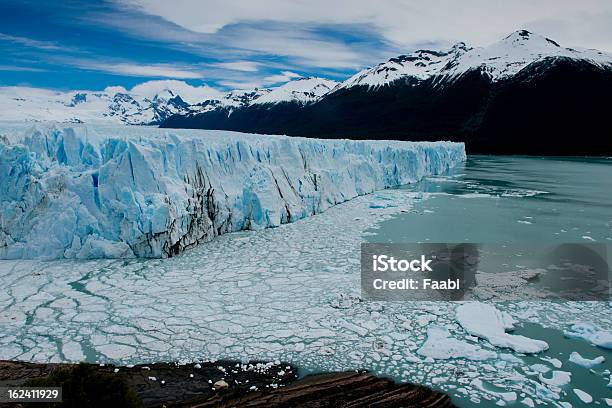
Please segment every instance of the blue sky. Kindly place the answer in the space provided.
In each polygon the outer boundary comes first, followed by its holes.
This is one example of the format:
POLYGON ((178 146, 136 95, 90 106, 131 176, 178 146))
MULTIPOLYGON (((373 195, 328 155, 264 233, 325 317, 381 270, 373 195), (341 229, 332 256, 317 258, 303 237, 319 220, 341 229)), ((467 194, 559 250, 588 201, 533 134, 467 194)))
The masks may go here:
POLYGON ((157 79, 181 80, 193 85, 205 84, 220 89, 248 88, 275 85, 299 76, 317 75, 341 80, 362 68, 418 48, 445 48, 457 41, 465 41, 473 45, 486 45, 517 29, 527 28, 548 36, 568 46, 583 46, 612 51, 612 5, 610 1, 518 0, 510 2, 487 0, 425 2, 406 0, 292 0, 231 0, 219 1, 197 0, 122 0, 97 2, 77 1, 24 1, 0 0, 0 86, 20 85, 64 90, 75 89, 102 89, 113 84, 129 88, 146 81, 157 79))

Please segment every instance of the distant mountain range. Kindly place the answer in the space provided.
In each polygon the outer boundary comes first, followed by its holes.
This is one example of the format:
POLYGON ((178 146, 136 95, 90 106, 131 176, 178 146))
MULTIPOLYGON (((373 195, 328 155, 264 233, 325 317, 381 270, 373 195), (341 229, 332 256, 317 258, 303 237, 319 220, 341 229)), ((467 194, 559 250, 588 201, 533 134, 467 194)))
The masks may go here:
POLYGON ((112 86, 103 91, 85 91, 57 92, 43 89, 23 87, 6 87, 0 89, 0 119, 9 120, 75 122, 73 123, 105 121, 139 125, 158 124, 173 114, 188 112, 189 103, 185 102, 180 95, 169 89, 165 89, 155 96, 144 96, 132 94, 126 90, 116 91, 112 86))
POLYGON ((522 30, 514 33, 487 48, 471 48, 461 42, 447 51, 420 50, 407 55, 403 55, 357 73, 318 98, 295 101, 281 99, 265 104, 252 103, 238 108, 218 107, 212 111, 172 116, 162 123, 163 127, 222 129, 259 133, 276 133, 311 137, 364 139, 439 140, 465 141, 469 153, 490 153, 564 155, 612 155, 610 120, 612 85, 612 56, 595 50, 580 50, 563 47, 553 40, 522 30))
MULTIPOLYGON (((612 155, 609 119, 612 90, 612 55, 595 50, 565 48, 553 40, 521 29, 485 48, 472 48, 461 42, 446 51, 420 50, 400 56, 359 72, 341 83, 322 78, 300 78, 275 88, 231 92, 221 97, 188 103, 177 91, 166 89, 154 96, 142 97, 124 92, 82 92, 57 95, 52 99, 12 96, 15 114, 9 119, 47 119, 77 121, 100 119, 117 121, 129 124, 159 124, 163 127, 235 130, 245 132, 296 135, 310 137, 367 139, 438 140, 465 141, 469 152, 565 155, 612 155)), ((0 93, 0 104, 7 106, 6 97, 0 93)), ((12 113, 5 110, 0 116, 9 117, 12 113)))

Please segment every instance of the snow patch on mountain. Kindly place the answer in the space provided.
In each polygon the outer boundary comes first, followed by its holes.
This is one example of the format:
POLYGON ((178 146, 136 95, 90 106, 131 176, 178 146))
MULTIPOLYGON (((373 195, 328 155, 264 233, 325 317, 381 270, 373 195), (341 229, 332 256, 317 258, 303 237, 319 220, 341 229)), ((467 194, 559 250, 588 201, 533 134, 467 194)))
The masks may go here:
POLYGON ((470 50, 464 43, 458 43, 446 52, 427 50, 419 50, 407 55, 402 55, 385 62, 359 72, 348 79, 335 89, 350 88, 354 86, 366 86, 370 88, 376 88, 393 82, 399 79, 407 77, 413 77, 417 79, 423 80, 439 73, 452 60, 457 58, 461 55, 470 50))
MULTIPOLYGON (((512 76, 530 64, 549 57, 562 57, 587 61, 594 64, 612 66, 612 55, 595 50, 584 49, 580 50, 563 47, 553 40, 525 30, 515 32, 498 42, 484 48, 477 48, 466 53, 456 60, 457 64, 447 70, 450 75, 459 75, 471 69, 480 68, 494 80, 498 80, 512 76)), ((445 75, 444 69, 440 74, 445 75)))
POLYGON ((274 88, 267 93, 253 100, 252 104, 275 104, 283 102, 296 102, 302 104, 310 103, 317 100, 326 94, 339 83, 330 79, 310 77, 312 78, 302 78, 292 81, 278 87, 274 88))
POLYGON ((247 134, 223 131, 176 130, 106 125, 81 125, 65 126, 38 124, 24 129, 25 124, 3 125, 0 129, 0 258, 72 258, 167 257, 226 232, 274 227, 319 213, 336 204, 377 190, 414 182, 426 175, 442 173, 465 159, 464 143, 327 140, 247 134))
POLYGON ((583 49, 564 48, 553 40, 525 30, 520 30, 515 32, 498 42, 486 47, 472 48, 463 43, 457 43, 449 51, 418 50, 407 55, 403 55, 359 72, 336 87, 333 91, 356 86, 366 86, 370 88, 377 88, 386 85, 403 78, 414 78, 418 80, 423 80, 436 76, 442 78, 452 78, 460 76, 471 70, 479 69, 494 81, 498 81, 513 76, 530 64, 548 58, 562 57, 585 61, 603 67, 612 67, 612 55, 595 50, 583 49))
POLYGON ((219 98, 215 99, 210 99, 188 106, 188 114, 194 114, 207 112, 222 108, 226 108, 229 114, 235 109, 250 106, 254 100, 271 92, 271 89, 261 88, 257 88, 250 90, 233 90, 219 98))

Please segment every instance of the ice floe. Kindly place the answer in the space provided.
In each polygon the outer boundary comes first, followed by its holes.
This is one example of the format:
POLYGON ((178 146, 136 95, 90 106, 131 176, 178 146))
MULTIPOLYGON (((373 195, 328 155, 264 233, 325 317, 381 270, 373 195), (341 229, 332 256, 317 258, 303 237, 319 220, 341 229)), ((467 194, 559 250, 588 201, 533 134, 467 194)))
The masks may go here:
POLYGON ((605 330, 588 323, 579 323, 571 326, 572 327, 564 332, 566 336, 574 338, 581 338, 597 346, 608 349, 612 349, 612 331, 608 330, 605 330))
POLYGON ((599 356, 593 359, 588 359, 583 357, 577 352, 572 352, 569 357, 569 361, 573 363, 581 366, 587 368, 591 368, 604 362, 605 360, 604 356, 599 356))
POLYGON ((470 334, 485 339, 495 346, 509 348, 517 352, 526 353, 537 353, 548 349, 548 344, 543 341, 506 333, 506 331, 514 327, 515 321, 510 315, 497 309, 493 305, 477 302, 469 302, 459 306, 456 311, 456 316, 458 323, 470 334))
POLYGON ((593 399, 591 395, 582 390, 576 388, 572 390, 578 398, 583 402, 587 404, 589 404, 593 402, 593 399))
POLYGON ((428 328, 427 333, 427 339, 423 346, 418 350, 418 354, 428 358, 439 359, 464 358, 471 360, 485 360, 497 357, 497 353, 452 337, 448 330, 444 327, 433 325, 428 328))

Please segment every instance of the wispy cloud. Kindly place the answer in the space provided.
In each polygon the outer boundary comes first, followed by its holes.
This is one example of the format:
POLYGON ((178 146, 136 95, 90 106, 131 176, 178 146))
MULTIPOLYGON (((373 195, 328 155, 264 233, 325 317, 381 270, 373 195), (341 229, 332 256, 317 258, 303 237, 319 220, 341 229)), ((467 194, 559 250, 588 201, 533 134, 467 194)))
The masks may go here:
POLYGON ((571 46, 594 46, 586 42, 594 37, 608 49, 612 49, 612 37, 601 38, 602 34, 610 34, 610 30, 601 27, 599 23, 592 27, 589 21, 600 18, 608 27, 612 26, 610 18, 612 3, 608 0, 588 0, 582 1, 560 0, 516 0, 512 1, 468 0, 459 2, 455 0, 427 1, 403 0, 320 0, 298 1, 274 0, 243 1, 239 0, 180 0, 180 6, 164 0, 115 0, 118 4, 162 18, 195 33, 214 34, 229 26, 241 23, 268 22, 280 22, 288 24, 333 25, 349 25, 362 24, 371 26, 385 40, 403 47, 408 47, 416 43, 431 41, 450 43, 462 40, 477 45, 486 45, 517 29, 543 21, 550 31, 542 33, 565 43, 572 40, 580 42, 571 46), (569 24, 571 31, 565 31, 569 24))
POLYGON ((251 61, 234 61, 232 62, 225 62, 213 63, 212 65, 220 68, 238 71, 249 72, 257 72, 259 63, 251 61))
MULTIPOLYGON (((353 70, 371 62, 389 48, 374 39, 372 45, 365 41, 354 41, 347 43, 342 33, 331 35, 325 31, 341 30, 359 32, 372 30, 368 27, 338 26, 328 27, 315 23, 303 23, 293 24, 281 21, 270 20, 254 21, 248 20, 234 24, 224 25, 213 32, 203 31, 195 31, 158 16, 135 13, 132 7, 127 11, 114 15, 108 12, 84 15, 82 19, 86 24, 104 25, 139 38, 164 42, 169 47, 215 59, 226 60, 230 65, 233 59, 241 60, 247 58, 251 62, 256 59, 260 67, 267 65, 271 57, 280 57, 289 58, 293 64, 312 67, 344 69, 353 70)), ((371 38, 376 32, 368 32, 371 38)), ((249 64, 248 69, 252 71, 253 66, 249 64)), ((244 68, 243 64, 234 67, 244 68)))
POLYGON ((237 79, 224 80, 218 81, 219 85, 227 88, 244 90, 247 89, 262 88, 288 82, 303 76, 299 74, 291 71, 284 70, 279 73, 262 77, 236 78, 237 79))
POLYGON ((41 68, 29 67, 20 66, 12 65, 0 65, 0 71, 4 71, 23 72, 42 72, 47 71, 41 68))
POLYGON ((0 32, 0 41, 10 42, 24 46, 48 51, 58 51, 66 49, 53 42, 49 41, 42 41, 26 37, 9 35, 0 32))
POLYGON ((264 82, 271 84, 274 84, 287 82, 293 79, 300 78, 301 76, 302 75, 289 71, 283 71, 279 74, 268 76, 264 78, 264 82))
POLYGON ((216 36, 221 43, 236 50, 241 50, 261 55, 269 55, 287 57, 297 64, 316 67, 333 68, 349 68, 356 69, 364 62, 364 53, 357 47, 352 48, 343 42, 341 38, 322 35, 314 27, 305 25, 288 27, 284 24, 270 24, 257 25, 253 24, 246 24, 228 27, 220 31, 216 36))
POLYGON ((231 89, 238 90, 248 90, 258 88, 263 88, 263 82, 247 81, 226 80, 222 80, 218 82, 220 86, 231 89))
POLYGON ((194 79, 202 79, 202 73, 197 71, 195 68, 183 65, 161 64, 143 64, 132 62, 106 62, 94 60, 76 59, 63 59, 69 64, 81 69, 97 71, 119 75, 142 77, 159 78, 194 79))

